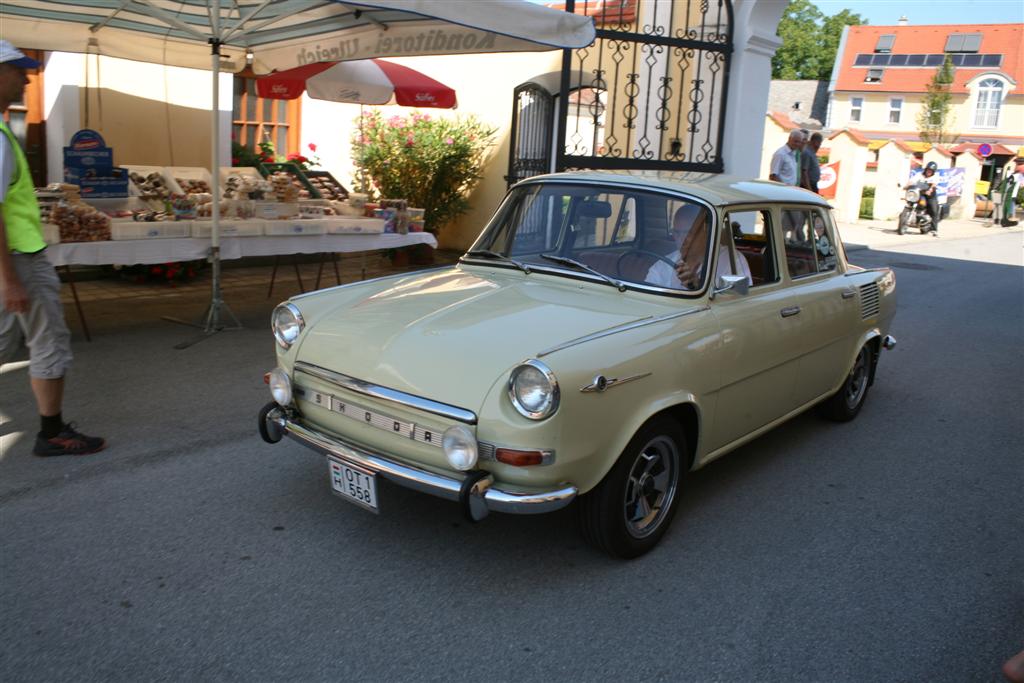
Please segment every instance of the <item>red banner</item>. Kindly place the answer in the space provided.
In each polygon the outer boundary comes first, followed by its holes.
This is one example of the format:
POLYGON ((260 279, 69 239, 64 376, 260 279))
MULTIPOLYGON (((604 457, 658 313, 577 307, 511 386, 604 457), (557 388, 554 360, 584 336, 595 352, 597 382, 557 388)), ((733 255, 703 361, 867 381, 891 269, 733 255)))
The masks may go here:
POLYGON ((825 198, 834 199, 835 197, 839 172, 840 160, 826 165, 821 166, 821 173, 818 185, 818 190, 820 195, 825 198))

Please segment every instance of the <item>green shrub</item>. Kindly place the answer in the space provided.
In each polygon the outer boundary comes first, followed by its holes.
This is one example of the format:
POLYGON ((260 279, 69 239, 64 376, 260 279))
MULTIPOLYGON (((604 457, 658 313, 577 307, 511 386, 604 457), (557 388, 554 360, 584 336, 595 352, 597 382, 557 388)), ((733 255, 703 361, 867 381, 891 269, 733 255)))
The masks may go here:
POLYGON ((371 180, 373 194, 380 198, 407 199, 410 207, 424 208, 426 229, 437 232, 470 207, 466 196, 479 180, 487 150, 492 146, 496 129, 484 125, 474 117, 455 119, 435 118, 417 111, 408 116, 393 116, 386 119, 377 110, 363 113, 352 139, 354 163, 358 174, 371 180))
POLYGON ((874 188, 865 188, 865 190, 869 189, 873 190, 870 197, 866 193, 862 195, 859 212, 859 217, 865 219, 873 219, 874 191, 873 193, 874 188))

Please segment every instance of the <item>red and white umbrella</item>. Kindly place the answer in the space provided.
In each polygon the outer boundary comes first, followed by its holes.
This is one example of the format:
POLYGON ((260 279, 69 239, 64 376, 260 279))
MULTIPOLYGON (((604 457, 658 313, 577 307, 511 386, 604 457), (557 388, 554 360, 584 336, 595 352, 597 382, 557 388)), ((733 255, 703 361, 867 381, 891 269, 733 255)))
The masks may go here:
POLYGON ((304 92, 314 99, 372 105, 395 104, 414 107, 455 108, 457 104, 455 90, 413 69, 380 58, 354 61, 313 63, 257 78, 256 84, 258 96, 274 99, 296 99, 304 92))

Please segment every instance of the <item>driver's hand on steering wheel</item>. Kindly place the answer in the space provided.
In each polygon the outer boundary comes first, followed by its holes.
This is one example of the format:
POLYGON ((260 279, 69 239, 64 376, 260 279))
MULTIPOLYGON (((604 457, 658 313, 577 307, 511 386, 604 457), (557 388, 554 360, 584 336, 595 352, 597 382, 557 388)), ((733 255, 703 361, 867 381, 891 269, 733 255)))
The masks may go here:
POLYGON ((687 264, 685 260, 681 260, 676 265, 676 273, 679 280, 684 287, 688 289, 696 289, 699 282, 699 270, 700 264, 687 264))

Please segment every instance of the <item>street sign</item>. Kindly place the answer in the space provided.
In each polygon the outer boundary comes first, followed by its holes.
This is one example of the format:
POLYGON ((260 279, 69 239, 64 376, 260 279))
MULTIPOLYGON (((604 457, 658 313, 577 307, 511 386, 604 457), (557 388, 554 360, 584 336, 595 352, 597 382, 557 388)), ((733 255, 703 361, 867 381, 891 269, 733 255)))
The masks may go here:
POLYGON ((992 154, 993 149, 991 145, 987 143, 983 143, 978 146, 977 150, 978 154, 982 157, 987 157, 992 154))

